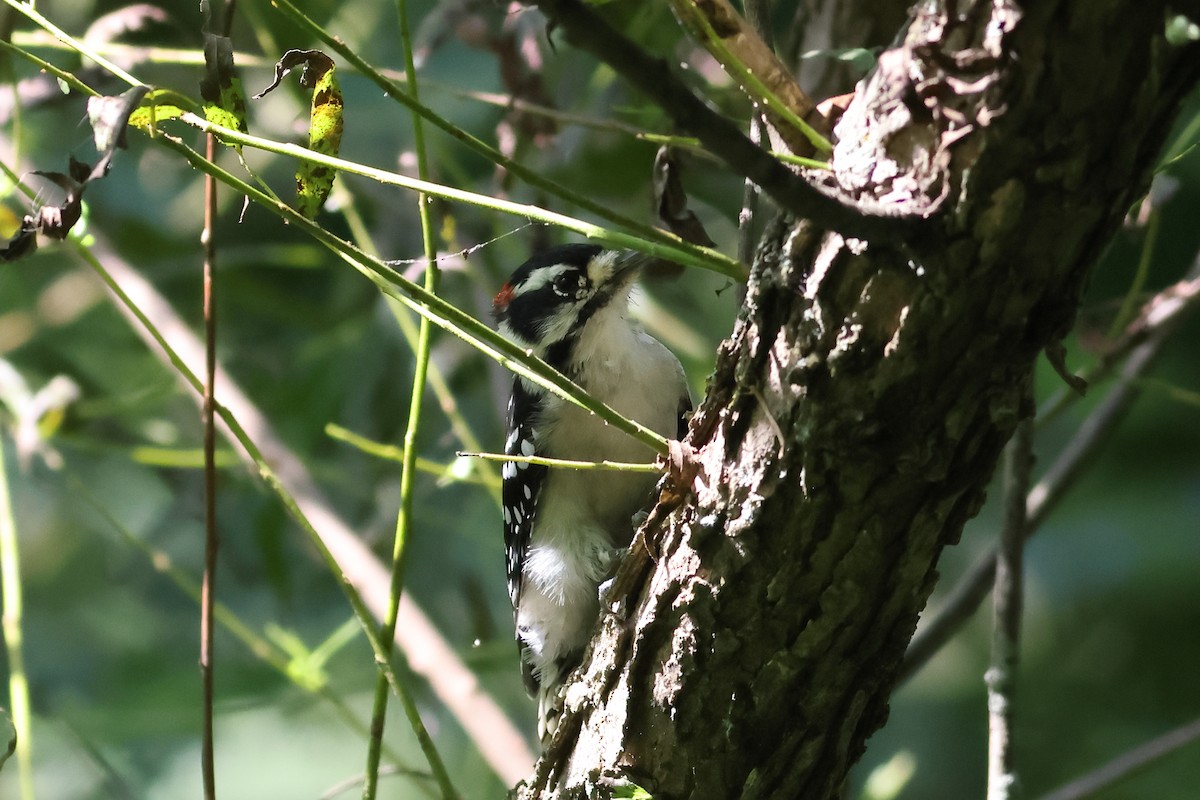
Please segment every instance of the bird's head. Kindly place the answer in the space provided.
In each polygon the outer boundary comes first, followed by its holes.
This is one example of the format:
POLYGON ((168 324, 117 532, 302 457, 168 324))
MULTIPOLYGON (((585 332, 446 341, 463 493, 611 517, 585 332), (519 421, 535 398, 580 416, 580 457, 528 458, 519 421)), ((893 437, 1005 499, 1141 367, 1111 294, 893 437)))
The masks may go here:
POLYGON ((530 258, 515 271, 493 299, 493 312, 501 332, 512 341, 544 358, 559 347, 576 339, 588 321, 599 311, 615 303, 627 304, 629 288, 640 268, 649 258, 635 252, 608 250, 589 244, 568 244, 549 249, 530 258))

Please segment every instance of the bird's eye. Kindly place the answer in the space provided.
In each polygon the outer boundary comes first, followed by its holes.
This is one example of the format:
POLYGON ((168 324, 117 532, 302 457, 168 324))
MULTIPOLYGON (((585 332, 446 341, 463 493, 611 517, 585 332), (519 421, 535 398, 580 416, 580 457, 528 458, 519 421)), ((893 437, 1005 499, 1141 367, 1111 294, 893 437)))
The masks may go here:
POLYGON ((556 294, 565 297, 579 297, 584 293, 586 285, 586 278, 582 275, 572 271, 560 273, 553 280, 553 288, 556 294))

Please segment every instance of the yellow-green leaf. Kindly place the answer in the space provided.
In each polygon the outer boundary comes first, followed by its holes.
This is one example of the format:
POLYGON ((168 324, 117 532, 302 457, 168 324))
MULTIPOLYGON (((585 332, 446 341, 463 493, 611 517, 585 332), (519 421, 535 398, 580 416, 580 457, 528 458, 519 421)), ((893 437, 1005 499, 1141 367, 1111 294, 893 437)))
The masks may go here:
POLYGON ((205 118, 210 122, 243 132, 247 132, 245 94, 240 79, 232 78, 229 84, 220 88, 220 99, 218 103, 206 102, 203 107, 205 118))
MULTIPOLYGON (((287 73, 297 68, 302 68, 299 81, 303 87, 313 89, 310 113, 309 148, 324 155, 336 156, 339 152, 343 126, 343 97, 336 77, 334 61, 320 50, 291 50, 286 52, 276 64, 274 79, 268 87, 253 97, 261 98, 276 88, 287 73)), ((297 210, 309 219, 314 218, 332 190, 335 171, 324 166, 303 162, 296 172, 297 198, 297 210)))
POLYGON ((197 107, 191 99, 171 90, 153 89, 145 96, 138 108, 130 114, 128 124, 151 134, 158 122, 179 117, 189 111, 196 111, 197 107))
MULTIPOLYGON (((313 92, 310 115, 309 148, 326 155, 336 156, 339 151, 343 128, 343 97, 331 62, 328 69, 318 78, 313 92)), ((298 210, 307 217, 313 218, 324 203, 332 188, 335 172, 331 169, 304 161, 296 172, 298 210)))
POLYGON ((234 73, 232 44, 228 37, 217 36, 207 31, 204 33, 206 69, 201 84, 201 94, 205 102, 203 108, 205 118, 212 123, 243 132, 248 132, 246 120, 246 97, 241 81, 234 73))

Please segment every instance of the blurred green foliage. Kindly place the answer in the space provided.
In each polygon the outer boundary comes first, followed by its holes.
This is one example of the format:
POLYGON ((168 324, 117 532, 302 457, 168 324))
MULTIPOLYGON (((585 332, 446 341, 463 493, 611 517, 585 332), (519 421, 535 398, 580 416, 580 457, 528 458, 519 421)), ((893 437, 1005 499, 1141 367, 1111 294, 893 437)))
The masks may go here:
MULTIPOLYGON (((106 518, 197 580, 202 563, 201 434, 195 404, 160 354, 142 344, 94 276, 65 246, 45 246, 35 256, 0 268, 0 353, 34 389, 63 374, 80 388, 48 445, 60 459, 6 450, 23 560, 26 662, 33 698, 38 797, 58 799, 199 797, 200 694, 197 673, 198 607, 106 518)), ((1018 768, 1031 797, 1199 714, 1200 409, 1171 397, 1162 383, 1200 392, 1195 350, 1200 318, 1176 334, 1130 418, 1032 544, 1016 735, 1018 768)), ((219 227, 219 358, 316 477, 336 509, 380 555, 388 553, 397 504, 397 467, 327 436, 330 422, 380 442, 400 443, 413 360, 386 302, 365 279, 275 217, 223 191, 219 227)), ((479 39, 505 22, 494 6, 454 23, 445 5, 414 3, 424 101, 485 142, 516 133, 513 153, 535 169, 634 218, 652 221, 649 175, 655 147, 607 125, 613 119, 665 134, 669 124, 588 58, 562 45, 550 50, 534 16, 509 16, 519 43, 540 49, 545 102, 601 124, 551 130, 463 92, 504 92, 498 54, 479 39)), ((532 732, 532 710, 520 687, 503 576, 499 514, 486 490, 421 475, 407 587, 520 728, 532 732)), ((217 632, 217 764, 224 798, 314 797, 361 770, 366 744, 324 702, 285 679, 222 629, 217 632)), ((291 647, 315 648, 350 618, 342 593, 271 493, 227 452, 220 478, 221 557, 217 596, 250 628, 284 630, 291 647)), ((133 135, 107 177, 87 189, 86 227, 149 280, 197 330, 200 305, 202 177, 142 135, 133 135)), ((856 781, 902 752, 916 765, 901 798, 969 798, 983 795, 988 614, 984 613, 896 696, 889 726, 874 737, 856 781)), ((472 208, 437 203, 446 252, 514 233, 445 266, 442 294, 485 320, 492 292, 531 249, 563 238, 557 232, 472 208)), ((646 324, 680 353, 700 397, 717 343, 730 329, 738 294, 722 278, 693 270, 672 281, 649 281, 640 307, 646 324)), ((45 101, 6 111, 2 157, 18 172, 64 169, 68 154, 94 159, 81 96, 51 92, 45 101)), ((352 237, 357 214, 383 258, 413 260, 422 252, 413 195, 343 176, 320 222, 338 235, 352 237)), ((346 107, 342 156, 387 169, 413 169, 408 113, 359 76, 341 72, 346 107)), ((468 423, 485 445, 499 447, 507 374, 455 339, 440 335, 433 353, 468 423)), ((1147 286, 1153 292, 1180 278, 1199 249, 1200 155, 1194 152, 1169 167, 1178 190, 1165 207, 1147 286)), ((1094 275, 1070 351, 1072 368, 1086 367, 1133 278, 1144 233, 1121 231, 1094 275)), ((403 62, 391 3, 303 3, 307 13, 377 66, 396 68, 403 62)), ((258 57, 240 70, 251 93, 265 87, 283 50, 317 46, 267 4, 241 3, 232 38, 236 52, 258 57)), ((415 680, 418 701, 457 786, 466 798, 499 797, 504 790, 447 711, 415 680)), ((574 212, 506 177, 443 135, 430 135, 435 181, 574 212)), ((723 252, 734 252, 741 180, 695 161, 686 177, 692 204, 723 252)), ((1109 800, 1193 798, 1200 779, 1196 746, 1104 795, 1109 800)), ((330 685, 365 720, 374 673, 369 649, 358 635, 325 663, 330 685)), ((309 99, 292 83, 249 107, 251 133, 300 142, 309 99)), ((159 0, 166 17, 120 40, 196 52, 202 43, 195 2, 159 0)), ((686 54, 688 48, 660 4, 612 4, 629 31, 656 52, 686 54)), ((993 541, 999 510, 989 505, 943 561, 945 587, 993 541)), ((147 82, 198 97, 198 65, 143 60, 122 64, 147 82)), ((1046 466, 1105 390, 1102 385, 1037 434, 1038 463, 1046 466)), ((120 3, 48 0, 37 9, 74 35, 120 3)), ((432 399, 420 440, 423 457, 448 464, 460 446, 432 399)), ((292 190, 294 162, 247 150, 247 162, 285 198, 292 190)), ((386 741, 409 765, 423 763, 405 722, 393 712, 386 741)), ((386 777, 381 797, 422 797, 420 778, 386 777)), ((31 47, 64 69, 81 69, 77 55, 31 47)), ((726 84, 708 90, 734 114, 745 107, 726 84)), ((1037 380, 1042 399, 1059 392, 1060 381, 1046 368, 1037 380)), ((0 775, 0 797, 18 796, 11 761, 0 775)), ((28 206, 9 192, 2 216, 17 221, 28 206)), ((92 84, 111 94, 125 87, 89 71, 92 84)), ((37 80, 36 70, 13 59, 17 79, 37 80)), ((1200 118, 1195 97, 1178 129, 1200 118)))

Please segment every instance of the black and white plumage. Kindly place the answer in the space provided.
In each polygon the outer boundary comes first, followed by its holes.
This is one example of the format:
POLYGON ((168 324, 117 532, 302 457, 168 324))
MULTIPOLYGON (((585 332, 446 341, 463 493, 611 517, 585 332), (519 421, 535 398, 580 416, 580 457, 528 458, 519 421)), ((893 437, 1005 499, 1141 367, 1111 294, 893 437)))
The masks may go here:
MULTIPOLYGON (((502 496, 508 584, 527 689, 539 700, 539 734, 543 739, 554 731, 561 705, 558 689, 580 658, 599 610, 598 587, 615 565, 616 554, 631 542, 634 515, 649 502, 654 475, 557 469, 521 462, 504 462, 502 496)), ((531 258, 516 270, 494 299, 494 312, 502 334, 533 352, 619 412, 670 438, 683 435, 683 416, 691 407, 682 365, 668 349, 628 319, 630 288, 645 257, 580 243, 553 248, 531 258)), ((509 407, 505 454, 581 460, 649 461, 655 454, 644 444, 522 378, 515 377, 509 407)))

